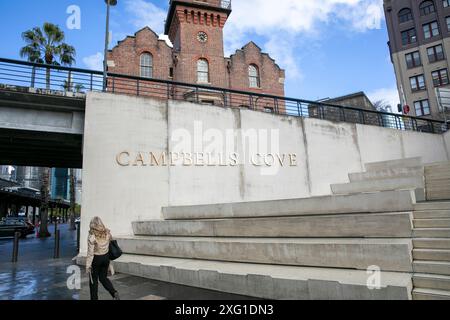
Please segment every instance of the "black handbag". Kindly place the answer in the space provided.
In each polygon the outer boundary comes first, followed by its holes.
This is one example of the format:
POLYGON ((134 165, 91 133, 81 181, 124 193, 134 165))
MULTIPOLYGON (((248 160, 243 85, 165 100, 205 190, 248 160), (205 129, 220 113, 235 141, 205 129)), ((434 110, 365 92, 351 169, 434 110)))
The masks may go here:
POLYGON ((117 259, 121 257, 123 253, 116 240, 111 240, 109 246, 109 257, 111 261, 117 260, 117 259))

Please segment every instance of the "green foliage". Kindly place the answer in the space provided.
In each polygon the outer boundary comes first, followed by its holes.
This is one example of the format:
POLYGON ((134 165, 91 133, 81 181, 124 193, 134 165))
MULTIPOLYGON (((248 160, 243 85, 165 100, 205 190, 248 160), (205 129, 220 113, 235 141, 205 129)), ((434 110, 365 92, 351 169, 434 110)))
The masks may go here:
POLYGON ((57 25, 46 22, 42 28, 38 27, 28 30, 22 33, 22 38, 26 44, 20 51, 21 57, 26 58, 31 62, 39 63, 43 63, 55 65, 63 65, 70 66, 75 63, 76 49, 72 46, 64 43, 65 35, 63 31, 57 25))

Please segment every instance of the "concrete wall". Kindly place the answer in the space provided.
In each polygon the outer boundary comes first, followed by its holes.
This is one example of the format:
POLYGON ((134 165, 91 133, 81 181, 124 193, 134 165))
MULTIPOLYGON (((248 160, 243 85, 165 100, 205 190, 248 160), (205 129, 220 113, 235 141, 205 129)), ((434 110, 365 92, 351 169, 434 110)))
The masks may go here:
MULTIPOLYGON (((102 216, 115 235, 132 234, 132 221, 144 219, 160 219, 162 206, 189 205, 298 198, 331 194, 330 184, 348 182, 348 173, 364 171, 364 163, 422 156, 427 163, 449 160, 443 141, 450 143, 449 134, 445 136, 401 131, 384 128, 275 115, 247 110, 227 109, 176 101, 164 102, 152 99, 95 93, 90 93, 87 98, 84 148, 82 240, 87 237, 86 231, 89 221, 95 215, 102 216), (227 136, 227 129, 234 134, 223 143, 239 154, 251 153, 256 143, 242 143, 261 130, 268 130, 268 137, 275 133, 271 139, 270 148, 267 152, 297 154, 298 166, 287 165, 274 171, 255 166, 246 161, 236 166, 124 166, 119 166, 116 161, 117 154, 124 151, 137 152, 198 152, 199 144, 205 153, 219 135, 227 136), (200 135, 200 142, 196 143, 200 135)), ((86 248, 86 242, 82 241, 82 253, 86 248)))
POLYGON ((450 131, 449 131, 445 133, 444 136, 445 145, 449 161, 450 159, 450 131))

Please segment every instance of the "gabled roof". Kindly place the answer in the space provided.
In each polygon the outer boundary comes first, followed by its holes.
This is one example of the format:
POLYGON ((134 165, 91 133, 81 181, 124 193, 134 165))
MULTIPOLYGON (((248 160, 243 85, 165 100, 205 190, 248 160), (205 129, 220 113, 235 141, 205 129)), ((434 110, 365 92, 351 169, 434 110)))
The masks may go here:
POLYGON ((263 55, 267 57, 272 61, 273 61, 276 66, 281 70, 283 70, 276 62, 276 60, 272 58, 269 54, 262 51, 261 47, 257 45, 254 41, 251 41, 246 44, 240 49, 236 50, 235 53, 230 56, 231 61, 233 57, 234 56, 240 52, 245 52, 248 47, 252 46, 256 47, 259 52, 263 55))
POLYGON ((168 46, 165 40, 159 38, 159 35, 148 26, 146 26, 135 32, 133 36, 128 35, 127 37, 122 40, 118 41, 116 45, 111 49, 108 51, 110 52, 120 45, 122 43, 128 39, 135 39, 139 33, 146 31, 149 32, 153 33, 155 37, 156 37, 158 41, 163 41, 170 49, 170 46, 168 46))

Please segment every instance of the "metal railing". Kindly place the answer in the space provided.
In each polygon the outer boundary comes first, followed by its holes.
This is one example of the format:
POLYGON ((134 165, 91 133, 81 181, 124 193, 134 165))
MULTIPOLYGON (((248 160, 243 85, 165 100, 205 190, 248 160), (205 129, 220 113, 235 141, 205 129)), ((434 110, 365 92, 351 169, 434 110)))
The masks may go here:
MULTIPOLYGON (((327 120, 378 126, 402 130, 407 130, 431 133, 442 133, 448 130, 448 125, 443 121, 429 119, 384 112, 356 108, 300 99, 222 88, 157 79, 152 79, 129 75, 108 73, 107 92, 157 98, 165 100, 180 100, 231 108, 244 108, 252 110, 299 117, 317 118, 327 120)), ((103 91, 103 75, 102 71, 96 71, 58 66, 38 64, 15 60, 0 58, 0 86, 19 86, 44 90, 83 93, 90 91, 103 91)))

